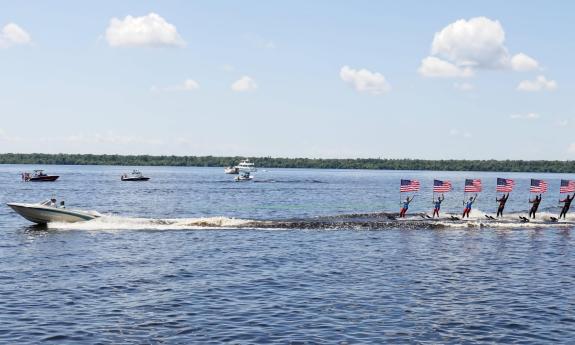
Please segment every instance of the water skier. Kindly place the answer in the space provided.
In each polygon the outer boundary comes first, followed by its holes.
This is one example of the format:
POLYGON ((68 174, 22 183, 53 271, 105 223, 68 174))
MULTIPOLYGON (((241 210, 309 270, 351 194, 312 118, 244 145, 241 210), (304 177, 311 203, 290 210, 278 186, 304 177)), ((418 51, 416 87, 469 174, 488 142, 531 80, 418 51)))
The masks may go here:
POLYGON ((476 200, 478 196, 476 193, 474 197, 470 197, 468 201, 466 202, 464 201, 463 203, 465 206, 463 213, 462 218, 464 218, 467 216, 468 219, 469 217, 469 215, 473 205, 476 200))
POLYGON ((502 217, 503 217, 503 213, 505 206, 506 203, 509 197, 509 193, 505 194, 504 193, 500 199, 498 199, 496 197, 496 202, 499 202, 499 204, 497 212, 497 217, 501 216, 502 217))
POLYGON ((408 196, 405 201, 405 202, 402 203, 402 207, 400 211, 399 217, 401 218, 405 218, 406 213, 409 207, 410 202, 414 199, 415 195, 410 198, 408 196))
POLYGON ((561 219, 562 215, 564 220, 566 216, 566 215, 569 210, 571 203, 575 197, 575 192, 570 198, 568 194, 564 200, 560 200, 560 202, 564 203, 561 212, 559 216, 559 219, 561 219))
POLYGON ((437 201, 434 201, 434 206, 433 217, 434 219, 437 214, 438 219, 439 217, 439 212, 441 207, 441 203, 443 202, 445 198, 443 194, 437 198, 437 201))
POLYGON ((530 198, 529 203, 533 204, 530 210, 529 214, 529 218, 531 218, 535 219, 536 213, 538 209, 540 203, 542 199, 542 194, 538 194, 540 195, 536 195, 535 199, 531 200, 530 198))

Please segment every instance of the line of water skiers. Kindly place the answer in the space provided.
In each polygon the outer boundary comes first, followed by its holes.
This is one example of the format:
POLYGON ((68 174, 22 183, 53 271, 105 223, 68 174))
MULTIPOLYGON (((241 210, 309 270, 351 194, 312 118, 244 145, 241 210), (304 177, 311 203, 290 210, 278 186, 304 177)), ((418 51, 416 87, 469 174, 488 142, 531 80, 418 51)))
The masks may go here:
MULTIPOLYGON (((566 215, 570 208, 572 202, 575 197, 575 192, 572 196, 568 195, 563 200, 559 200, 563 205, 558 219, 565 219, 566 215)), ((529 218, 535 219, 536 213, 542 200, 542 194, 536 195, 534 199, 529 198, 529 203, 532 204, 529 214, 529 218)), ((467 200, 463 201, 464 209, 463 208, 462 218, 468 217, 479 194, 476 194, 467 200)), ((496 198, 496 202, 498 202, 497 217, 503 217, 503 212, 507 201, 509 197, 509 193, 503 194, 500 198, 496 198)), ((446 199, 442 193, 437 199, 433 201, 434 206, 432 218, 439 217, 439 213, 441 208, 441 204, 446 199)), ((410 203, 416 197, 413 195, 401 203, 402 206, 399 215, 400 218, 404 218, 409 208, 410 203)))

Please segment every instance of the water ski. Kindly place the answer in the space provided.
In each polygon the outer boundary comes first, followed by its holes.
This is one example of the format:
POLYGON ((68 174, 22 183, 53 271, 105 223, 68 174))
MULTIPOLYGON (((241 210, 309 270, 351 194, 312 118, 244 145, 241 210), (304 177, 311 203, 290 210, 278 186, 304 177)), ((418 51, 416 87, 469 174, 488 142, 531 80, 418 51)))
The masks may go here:
POLYGON ((485 217, 490 220, 495 220, 497 219, 492 216, 486 214, 485 217))
POLYGON ((529 219, 523 216, 519 216, 519 220, 520 218, 521 222, 526 223, 530 221, 529 219))
POLYGON ((387 219, 392 220, 397 220, 397 218, 395 216, 391 215, 387 214, 389 215, 386 215, 387 219))
POLYGON ((554 222, 558 222, 558 218, 554 217, 550 217, 550 221, 554 222))
POLYGON ((461 219, 455 216, 451 215, 450 218, 450 219, 454 221, 458 221, 461 219))

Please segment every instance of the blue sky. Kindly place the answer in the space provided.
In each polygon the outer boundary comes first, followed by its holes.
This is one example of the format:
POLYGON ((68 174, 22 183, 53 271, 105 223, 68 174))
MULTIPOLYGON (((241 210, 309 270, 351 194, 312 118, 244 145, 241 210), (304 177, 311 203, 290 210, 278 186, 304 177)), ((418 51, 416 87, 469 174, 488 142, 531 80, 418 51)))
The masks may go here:
POLYGON ((419 1, 273 1, 101 1, 93 3, 66 1, 3 2, 0 13, 0 152, 14 152, 277 156, 288 157, 370 157, 448 159, 575 159, 575 107, 573 96, 575 45, 570 35, 575 31, 575 5, 567 1, 546 2, 540 1, 423 2, 419 1))

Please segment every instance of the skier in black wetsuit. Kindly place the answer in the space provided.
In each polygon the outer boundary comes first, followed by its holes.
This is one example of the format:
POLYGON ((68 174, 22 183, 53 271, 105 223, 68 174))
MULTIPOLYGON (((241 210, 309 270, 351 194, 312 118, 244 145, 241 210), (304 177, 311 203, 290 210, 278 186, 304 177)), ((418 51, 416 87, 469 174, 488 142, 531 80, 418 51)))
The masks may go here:
POLYGON ((498 199, 496 197, 496 202, 499 202, 499 204, 497 212, 497 217, 501 216, 502 218, 503 216, 503 211, 505 207, 506 201, 507 201, 509 197, 509 193, 505 194, 504 193, 500 199, 498 199))
POLYGON ((560 220, 562 216, 564 220, 566 216, 566 215, 569 210, 571 203, 575 197, 575 192, 570 198, 568 194, 564 200, 560 200, 560 202, 564 203, 563 207, 559 216, 559 218, 560 220))
POLYGON ((535 199, 531 200, 530 198, 529 203, 533 204, 531 208, 529 213, 529 217, 535 219, 535 216, 540 203, 542 199, 542 194, 537 195, 539 196, 536 195, 535 199))

